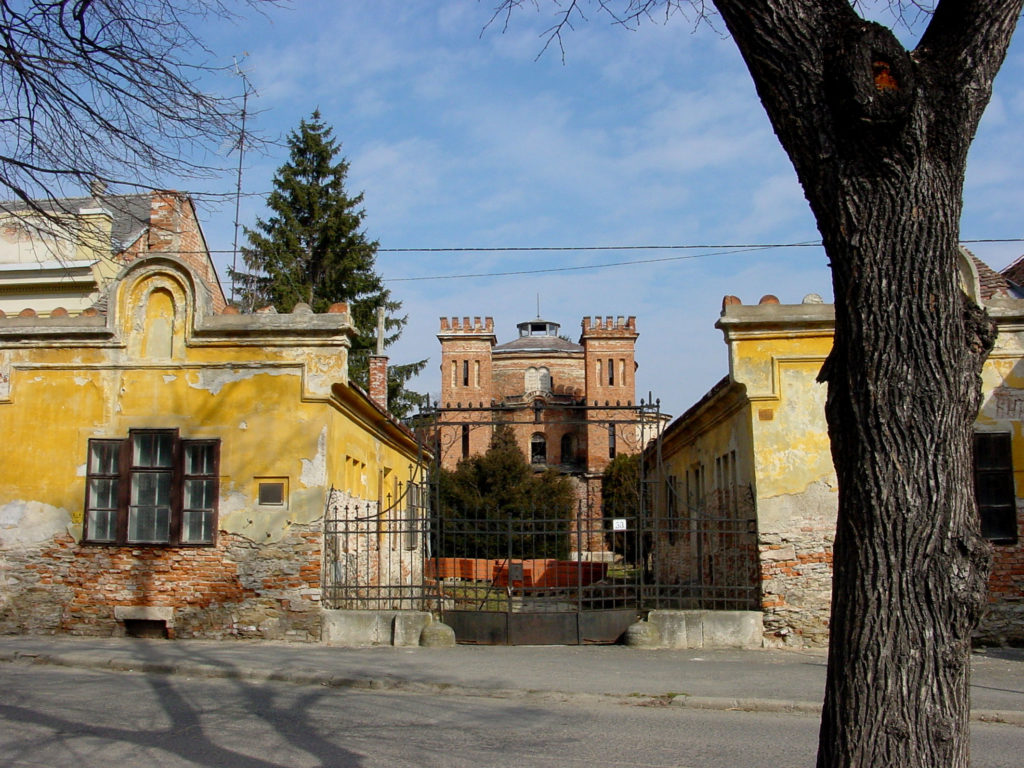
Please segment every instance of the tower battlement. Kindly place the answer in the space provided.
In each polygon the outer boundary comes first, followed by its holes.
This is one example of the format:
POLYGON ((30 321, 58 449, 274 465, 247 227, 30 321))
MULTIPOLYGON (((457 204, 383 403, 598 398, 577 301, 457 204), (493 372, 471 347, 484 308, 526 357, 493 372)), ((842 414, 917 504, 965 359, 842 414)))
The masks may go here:
POLYGON ((440 317, 440 331, 446 333, 484 333, 493 334, 494 330, 494 323, 492 317, 485 317, 481 323, 481 317, 473 317, 471 322, 471 317, 461 317, 454 316, 450 317, 440 317))
POLYGON ((624 317, 620 316, 615 317, 611 316, 602 317, 598 316, 592 317, 586 316, 581 320, 582 332, 584 336, 597 336, 606 335, 617 336, 625 334, 630 335, 637 335, 635 316, 624 317))

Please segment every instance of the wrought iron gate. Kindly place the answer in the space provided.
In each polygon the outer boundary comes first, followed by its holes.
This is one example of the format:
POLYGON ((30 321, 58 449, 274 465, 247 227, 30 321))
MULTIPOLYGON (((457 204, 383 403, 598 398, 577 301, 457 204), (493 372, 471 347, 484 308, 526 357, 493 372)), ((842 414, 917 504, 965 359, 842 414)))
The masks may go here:
MULTIPOLYGON (((501 520, 490 520, 438 517, 433 535, 434 555, 426 563, 426 574, 436 585, 442 617, 452 626, 460 642, 490 644, 565 644, 614 643, 639 616, 643 582, 643 567, 616 559, 611 550, 588 555, 584 544, 589 538, 606 536, 602 520, 580 513, 575 520, 553 519, 528 512, 501 520)), ((633 536, 637 534, 636 520, 621 520, 619 536, 633 536)))
POLYGON ((654 463, 641 471, 635 510, 614 519, 580 502, 575 515, 555 519, 540 509, 521 509, 499 515, 483 509, 473 517, 457 517, 442 508, 427 482, 399 482, 377 502, 365 502, 332 489, 326 506, 322 601, 327 609, 428 610, 453 627, 459 642, 493 644, 575 644, 616 642, 631 623, 651 609, 759 609, 756 533, 751 488, 734 484, 705 490, 700 482, 682 489, 657 461, 660 451, 653 450, 654 463))

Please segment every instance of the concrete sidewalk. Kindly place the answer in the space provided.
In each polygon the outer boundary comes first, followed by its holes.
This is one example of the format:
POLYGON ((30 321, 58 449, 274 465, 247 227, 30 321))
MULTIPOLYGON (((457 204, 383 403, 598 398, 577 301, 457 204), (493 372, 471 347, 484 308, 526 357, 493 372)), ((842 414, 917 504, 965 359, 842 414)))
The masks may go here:
MULTIPOLYGON (((823 693, 826 654, 818 650, 642 650, 616 646, 570 646, 417 648, 344 648, 259 641, 215 641, 9 636, 0 638, 0 662, 37 663, 83 668, 290 683, 366 689, 510 697, 535 696, 596 696, 643 704, 656 700, 688 707, 819 713, 823 693)), ((1024 650, 990 649, 972 655, 972 719, 1024 725, 1024 650)))

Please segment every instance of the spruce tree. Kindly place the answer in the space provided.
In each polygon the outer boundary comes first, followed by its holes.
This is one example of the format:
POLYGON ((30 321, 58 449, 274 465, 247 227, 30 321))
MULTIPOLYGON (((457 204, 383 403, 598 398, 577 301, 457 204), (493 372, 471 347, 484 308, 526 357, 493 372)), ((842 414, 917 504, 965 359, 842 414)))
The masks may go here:
MULTIPOLYGON (((277 171, 266 203, 272 214, 266 220, 258 218, 254 229, 244 229, 249 245, 240 249, 248 272, 229 270, 243 306, 249 310, 269 305, 281 312, 291 312, 296 303, 305 302, 316 312, 323 312, 335 302, 347 302, 358 333, 349 355, 350 378, 365 388, 368 383, 368 357, 376 348, 377 309, 385 308, 385 348, 397 341, 408 317, 395 315, 401 308, 401 302, 392 298, 374 267, 378 241, 369 240, 363 228, 363 194, 349 195, 344 187, 349 167, 331 130, 317 110, 288 136, 289 158, 277 171)), ((405 383, 425 366, 426 360, 389 367, 388 386, 389 409, 398 417, 406 416, 421 399, 420 395, 405 389, 405 383)))

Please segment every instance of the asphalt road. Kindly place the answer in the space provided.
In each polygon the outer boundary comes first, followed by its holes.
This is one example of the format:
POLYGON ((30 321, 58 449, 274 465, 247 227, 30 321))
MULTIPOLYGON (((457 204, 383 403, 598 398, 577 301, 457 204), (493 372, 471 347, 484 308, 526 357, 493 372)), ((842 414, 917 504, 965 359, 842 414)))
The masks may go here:
MULTIPOLYGON (((526 695, 500 697, 360 691, 288 684, 145 675, 0 664, 0 767, 36 766, 98 768, 146 766, 209 766, 219 768, 434 766, 512 768, 559 766, 729 768, 813 766, 817 719, 803 715, 738 712, 704 712, 669 706, 637 706, 594 698, 526 695)), ((1024 745, 1024 728, 976 723, 972 727, 973 768, 1018 768, 1024 745)))

